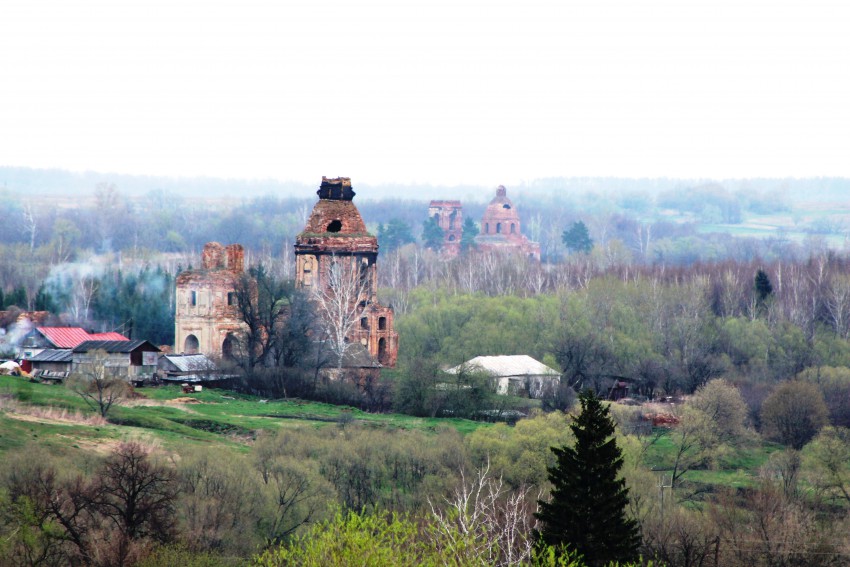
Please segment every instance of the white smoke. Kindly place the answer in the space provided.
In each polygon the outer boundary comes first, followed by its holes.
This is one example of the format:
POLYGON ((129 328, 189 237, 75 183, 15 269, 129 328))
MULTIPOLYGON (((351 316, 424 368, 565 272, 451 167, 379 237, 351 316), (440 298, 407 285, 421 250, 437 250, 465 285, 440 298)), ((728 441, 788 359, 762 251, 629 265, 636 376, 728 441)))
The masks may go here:
POLYGON ((10 326, 0 338, 0 356, 9 357, 15 357, 18 353, 19 348, 24 338, 31 332, 34 327, 33 323, 28 319, 24 318, 10 326))

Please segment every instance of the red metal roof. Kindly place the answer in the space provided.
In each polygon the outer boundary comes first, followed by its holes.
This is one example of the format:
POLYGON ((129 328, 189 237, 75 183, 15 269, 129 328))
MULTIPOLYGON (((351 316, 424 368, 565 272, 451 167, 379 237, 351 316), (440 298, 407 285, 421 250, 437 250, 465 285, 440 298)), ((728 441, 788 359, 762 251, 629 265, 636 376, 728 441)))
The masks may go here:
POLYGON ((120 340, 124 341, 129 340, 121 334, 112 332, 108 333, 90 334, 80 327, 37 327, 37 330, 49 340, 56 348, 63 349, 67 349, 74 348, 85 341, 92 340, 120 340))
POLYGON ((129 341, 129 339, 119 333, 115 332, 106 332, 104 333, 93 333, 89 335, 89 340, 116 341, 129 341))

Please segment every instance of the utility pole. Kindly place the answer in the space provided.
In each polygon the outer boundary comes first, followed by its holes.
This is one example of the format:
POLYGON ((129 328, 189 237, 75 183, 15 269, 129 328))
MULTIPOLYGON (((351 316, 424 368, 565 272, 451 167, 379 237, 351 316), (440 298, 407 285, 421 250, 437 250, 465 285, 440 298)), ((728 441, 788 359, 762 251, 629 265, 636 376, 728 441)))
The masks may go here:
POLYGON ((660 491, 660 498, 661 520, 663 525, 664 511, 664 489, 666 488, 672 490, 672 475, 669 476, 663 473, 662 472, 659 476, 657 485, 660 491))

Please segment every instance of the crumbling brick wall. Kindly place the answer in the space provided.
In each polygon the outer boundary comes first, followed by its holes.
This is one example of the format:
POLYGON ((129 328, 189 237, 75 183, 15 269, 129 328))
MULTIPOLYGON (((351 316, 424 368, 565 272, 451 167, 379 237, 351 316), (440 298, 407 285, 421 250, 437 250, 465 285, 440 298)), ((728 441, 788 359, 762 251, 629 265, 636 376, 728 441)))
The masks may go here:
POLYGON ((460 246, 463 233, 463 214, 461 201, 457 200, 432 200, 429 206, 429 217, 436 218, 439 226, 444 232, 444 238, 442 248, 443 252, 451 256, 456 256, 460 251, 460 246))
POLYGON ((206 243, 201 256, 201 269, 183 271, 176 279, 175 352, 199 352, 214 357, 222 357, 223 346, 228 338, 238 336, 244 329, 236 299, 236 288, 244 269, 244 248, 238 244, 232 244, 226 247, 216 242, 206 243))

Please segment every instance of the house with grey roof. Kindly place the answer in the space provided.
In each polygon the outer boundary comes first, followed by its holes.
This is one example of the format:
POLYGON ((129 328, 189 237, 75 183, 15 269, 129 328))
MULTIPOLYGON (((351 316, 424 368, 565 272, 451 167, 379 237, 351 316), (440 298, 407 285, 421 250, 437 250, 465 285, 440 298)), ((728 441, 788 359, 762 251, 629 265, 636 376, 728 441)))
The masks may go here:
POLYGON ((99 352, 105 352, 104 364, 117 374, 133 382, 140 382, 152 379, 157 367, 160 349, 146 340, 90 340, 81 343, 72 350, 72 371, 77 369, 81 365, 96 362, 99 352))
POLYGON ((447 370, 448 374, 457 374, 461 372, 485 372, 492 378, 496 392, 500 394, 525 395, 534 398, 540 398, 547 392, 557 388, 560 382, 560 372, 538 361, 527 355, 501 355, 497 356, 479 356, 447 370))

